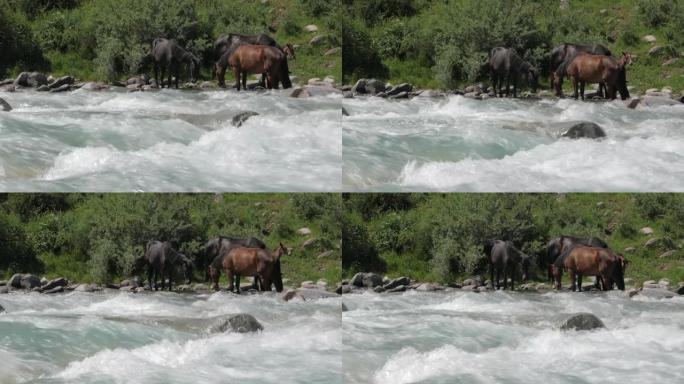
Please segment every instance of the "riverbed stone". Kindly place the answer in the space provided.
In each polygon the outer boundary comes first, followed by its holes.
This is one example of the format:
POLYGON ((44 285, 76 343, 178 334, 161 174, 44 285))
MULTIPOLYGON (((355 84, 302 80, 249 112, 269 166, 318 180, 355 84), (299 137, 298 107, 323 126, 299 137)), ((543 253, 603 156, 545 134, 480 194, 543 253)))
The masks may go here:
POLYGON ((43 289, 43 293, 46 294, 51 294, 64 292, 64 286, 55 286, 49 289, 43 289))
POLYGON ((417 292, 418 291, 426 291, 430 292, 434 291, 443 290, 445 289, 445 287, 439 284, 435 283, 423 283, 416 287, 417 292))
POLYGON ((581 138, 598 138, 606 136, 605 132, 599 125, 592 122, 581 122, 574 124, 565 130, 561 132, 561 136, 574 139, 581 138))
POLYGON ((26 274, 21 277, 20 284, 21 288, 29 290, 41 286, 39 278, 31 274, 26 274))
POLYGON ((386 89, 385 86, 384 82, 381 81, 376 79, 370 79, 366 81, 365 88, 368 93, 373 94, 384 93, 386 89))
POLYGON ((323 35, 317 35, 313 37, 309 42, 310 45, 315 46, 321 45, 326 42, 326 37, 323 35))
POLYGON ((220 319, 213 325, 211 327, 209 333, 228 332, 247 333, 260 331, 264 329, 264 328, 253 315, 242 313, 220 319))
POLYGON ((48 83, 47 77, 45 74, 38 72, 22 72, 17 77, 14 82, 15 87, 18 86, 36 88, 42 85, 47 85, 48 83))
POLYGON ((643 288, 639 293, 640 295, 656 299, 668 299, 674 297, 674 293, 664 288, 660 287, 656 288, 652 288, 648 287, 649 288, 643 288))
POLYGON ((639 232, 642 234, 652 234, 654 232, 652 228, 650 227, 644 227, 639 230, 639 232))
POLYGON ((561 322, 560 327, 561 330, 574 330, 578 331, 587 330, 591 330, 601 328, 605 328, 604 324, 599 318, 594 315, 590 313, 579 313, 570 316, 561 322))
POLYGON ((12 108, 4 99, 0 98, 0 107, 2 111, 7 112, 11 111, 12 109, 12 108))
POLYGON ((392 280, 385 284, 384 287, 387 291, 388 290, 395 288, 399 286, 406 286, 410 284, 410 280, 408 277, 404 276, 392 280))
POLYGON ((375 287, 374 286, 373 291, 377 293, 381 293, 385 291, 385 288, 384 290, 383 286, 380 285, 375 287))
POLYGON ((405 291, 409 288, 408 287, 407 285, 400 285, 393 288, 389 289, 388 289, 384 292, 389 293, 403 292, 405 291))
POLYGON ((233 126, 238 127, 242 126, 246 120, 253 116, 259 115, 259 113, 252 111, 246 111, 238 114, 233 117, 231 122, 233 126))
POLYGON ((659 258, 670 258, 676 255, 677 253, 677 251, 675 250, 669 250, 659 255, 659 258))
MULTIPOLYGON (((341 306, 342 308, 342 312, 344 312, 348 311, 348 309, 344 303, 343 301, 341 306)), ((1 309, 0 311, 1 313, 1 309)))
POLYGON ((51 280, 43 286, 44 291, 45 290, 50 290, 56 287, 63 287, 67 285, 68 285, 68 281, 61 277, 51 280))
POLYGON ((6 285, 2 286, 0 286, 0 294, 5 294, 9 292, 10 286, 6 285))

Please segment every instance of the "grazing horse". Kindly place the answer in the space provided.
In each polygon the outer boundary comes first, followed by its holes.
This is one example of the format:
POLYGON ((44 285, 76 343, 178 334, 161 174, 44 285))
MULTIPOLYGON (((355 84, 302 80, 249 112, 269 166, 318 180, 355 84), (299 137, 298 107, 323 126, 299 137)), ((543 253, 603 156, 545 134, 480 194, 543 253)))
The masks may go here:
POLYGON ((254 45, 239 45, 226 51, 216 64, 216 71, 219 81, 220 86, 225 87, 225 72, 228 66, 232 68, 234 76, 236 80, 236 87, 239 92, 240 88, 240 80, 242 80, 242 85, 245 90, 247 74, 266 74, 267 80, 266 84, 269 89, 278 88, 278 81, 282 82, 284 88, 290 88, 292 85, 290 81, 287 69, 287 60, 286 56, 283 52, 276 48, 268 46, 254 45))
POLYGON ((154 71, 155 79, 161 88, 163 88, 165 71, 168 70, 168 78, 167 87, 171 87, 172 74, 175 74, 175 88, 178 89, 178 85, 180 74, 180 67, 185 64, 189 72, 189 77, 191 82, 196 82, 199 78, 200 61, 196 56, 182 48, 175 40, 170 40, 162 38, 158 38, 153 41, 151 53, 154 63, 154 71), (159 67, 161 67, 161 81, 160 83, 158 75, 159 67))
POLYGON ((205 272, 205 281, 209 281, 209 267, 212 261, 217 257, 224 254, 237 247, 258 248, 265 249, 266 247, 265 243, 259 239, 254 237, 244 238, 236 238, 221 236, 219 236, 206 242, 197 255, 195 260, 200 260, 205 272))
POLYGON ((271 284, 274 284, 277 292, 282 292, 283 288, 280 260, 281 256, 289 253, 289 249, 281 243, 272 253, 265 249, 257 248, 234 248, 229 252, 221 255, 214 260, 210 267, 210 275, 213 282, 213 290, 219 290, 219 281, 221 268, 225 271, 228 279, 230 292, 235 291, 240 294, 239 279, 240 275, 256 275, 261 281, 261 290, 266 291, 271 289, 271 284), (236 280, 232 276, 237 276, 236 280))
POLYGON ((526 280, 528 276, 531 262, 531 258, 515 247, 511 241, 494 240, 485 242, 485 252, 488 253, 490 264, 491 283, 493 288, 500 289, 500 282, 501 274, 503 274, 503 289, 506 290, 508 274, 510 274, 511 280, 511 290, 514 290, 515 273, 519 263, 522 267, 522 280, 526 280), (496 281, 494 274, 496 269, 496 281))
POLYGON ((562 235, 548 241, 546 248, 546 254, 539 258, 541 268, 547 268, 547 273, 548 281, 553 283, 553 264, 561 265, 562 261, 561 257, 567 250, 579 245, 601 248, 606 248, 609 246, 602 240, 595 237, 591 237, 585 238, 562 235))
POLYGON ((561 289, 562 269, 568 270, 571 282, 571 287, 572 291, 581 290, 582 276, 596 276, 603 284, 603 291, 611 289, 614 282, 620 290, 625 290, 624 275, 624 270, 629 262, 621 255, 608 248, 589 247, 580 245, 572 248, 564 252, 562 256, 563 261, 561 266, 554 265, 554 276, 556 280, 556 289, 561 289))
POLYGON ((506 89, 505 93, 508 97, 510 89, 510 83, 513 82, 513 97, 517 97, 517 86, 519 78, 522 77, 527 81, 531 88, 535 93, 538 85, 538 70, 528 62, 521 59, 517 54, 514 49, 500 47, 496 47, 491 50, 489 58, 489 64, 492 76, 492 84, 495 94, 498 86, 499 91, 498 93, 499 97, 503 97, 503 91, 502 86, 505 80, 506 89))
POLYGON ((176 266, 183 266, 184 275, 188 284, 191 282, 192 278, 193 265, 189 258, 174 249, 169 241, 164 242, 153 240, 149 240, 145 249, 144 260, 148 268, 148 280, 151 291, 153 287, 152 281, 154 281, 154 290, 156 291, 158 287, 157 282, 157 276, 161 277, 161 286, 162 292, 165 288, 165 277, 169 276, 169 292, 172 288, 173 272, 176 266))
MULTIPOLYGON (((564 61, 573 57, 580 53, 586 53, 594 55, 600 55, 611 56, 612 54, 610 50, 604 46, 599 44, 583 44, 563 43, 563 44, 556 46, 551 52, 549 56, 550 84, 555 84, 554 80, 555 78, 555 73, 557 69, 564 61)), ((603 98, 605 85, 601 83, 599 89, 599 94, 603 98)))
MULTIPOLYGON (((289 43, 282 47, 272 38, 266 34, 252 35, 245 35, 233 33, 222 35, 214 42, 214 61, 219 61, 226 52, 234 49, 241 45, 260 45, 274 47, 280 50, 286 55, 288 59, 295 59, 294 47, 289 43)), ((216 76, 217 66, 213 66, 212 69, 212 78, 216 76)), ((264 73, 261 80, 264 86, 266 82, 266 76, 264 73)), ((289 80, 289 68, 287 68, 287 61, 285 61, 286 72, 289 80)), ((286 88, 285 83, 282 87, 286 88)))
POLYGON ((562 95, 562 81, 563 77, 568 76, 572 81, 574 93, 574 98, 578 100, 578 90, 582 100, 584 100, 584 91, 586 83, 603 83, 606 88, 606 98, 613 100, 616 98, 616 93, 619 92, 622 100, 624 100, 630 96, 626 84, 626 73, 625 66, 631 62, 631 54, 624 52, 620 59, 603 55, 593 55, 584 53, 580 53, 575 56, 564 61, 558 68, 554 76, 554 81, 557 95, 562 95))

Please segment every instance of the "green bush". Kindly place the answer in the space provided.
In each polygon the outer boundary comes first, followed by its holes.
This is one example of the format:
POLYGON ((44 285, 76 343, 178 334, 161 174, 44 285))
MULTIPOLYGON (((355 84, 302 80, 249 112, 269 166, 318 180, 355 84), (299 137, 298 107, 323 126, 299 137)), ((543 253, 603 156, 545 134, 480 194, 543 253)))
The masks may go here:
POLYGON ((355 77, 374 77, 385 78, 389 75, 388 70, 383 64, 377 51, 373 45, 370 36, 364 27, 353 21, 349 20, 344 20, 342 27, 342 50, 343 72, 343 81, 348 82, 355 77))

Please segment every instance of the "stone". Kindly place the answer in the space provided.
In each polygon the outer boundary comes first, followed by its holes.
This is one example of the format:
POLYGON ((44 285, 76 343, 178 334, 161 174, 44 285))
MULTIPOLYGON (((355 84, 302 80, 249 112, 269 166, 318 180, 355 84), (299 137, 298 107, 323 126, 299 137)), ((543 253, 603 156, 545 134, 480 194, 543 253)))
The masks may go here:
POLYGON ((204 81, 200 84, 199 88, 202 89, 216 89, 217 87, 218 86, 214 83, 210 81, 204 81))
MULTIPOLYGON (((1 305, 0 306, 0 313, 5 312, 5 308, 1 305)), ((344 308, 343 309, 344 311, 344 308)))
POLYGON ((659 55, 664 52, 664 47, 659 45, 655 45, 649 49, 647 53, 650 56, 655 56, 659 55))
POLYGON ((430 291, 444 290, 445 288, 439 284, 435 283, 423 283, 416 287, 417 292, 418 291, 430 291))
POLYGON ((69 84, 65 84, 56 88, 51 89, 49 92, 53 93, 57 93, 69 91, 71 90, 71 85, 69 84))
POLYGON ((649 288, 643 288, 639 293, 640 295, 656 299, 668 299, 674 297, 674 293, 666 289, 661 287, 655 288, 647 287, 649 288))
POLYGON ((193 290, 198 291, 207 291, 209 290, 209 286, 206 284, 201 283, 197 283, 193 285, 193 290))
POLYGON ((47 85, 42 85, 37 88, 36 87, 36 91, 41 92, 46 92, 50 91, 50 87, 47 85))
POLYGON ((662 95, 664 96, 655 96, 654 93, 647 93, 647 95, 640 98, 638 105, 641 106, 651 107, 679 105, 681 103, 678 101, 673 99, 668 96, 662 95))
POLYGON ((310 229, 306 227, 302 227, 296 231, 297 234, 306 236, 311 234, 312 233, 310 229))
POLYGON ((318 36, 314 36, 309 42, 309 44, 315 46, 323 44, 327 40, 325 36, 321 35, 316 35, 318 36))
POLYGON ((657 238, 652 238, 648 240, 643 244, 647 248, 659 248, 657 247, 675 248, 675 245, 671 238, 664 237, 655 237, 657 238))
POLYGON ((401 92, 401 93, 390 96, 388 97, 391 99, 408 99, 409 97, 409 96, 408 92, 401 92))
POLYGON ((323 252, 322 252, 317 255, 316 256, 317 259, 327 258, 333 256, 334 252, 331 250, 327 250, 323 252))
POLYGON ((382 278, 380 275, 373 273, 365 273, 362 279, 362 286, 369 288, 374 288, 374 287, 382 285, 382 278))
POLYGON ((306 98, 310 97, 309 93, 308 92, 305 88, 301 87, 295 87, 292 91, 290 95, 290 97, 299 98, 306 98))
POLYGON ((43 289, 46 290, 50 290, 57 287, 63 287, 67 285, 68 285, 68 281, 62 277, 51 280, 44 285, 43 284, 43 289))
POLYGON ((560 330, 576 330, 574 331, 591 330, 601 328, 605 328, 605 326, 601 320, 593 314, 589 313, 579 313, 571 316, 565 319, 560 325, 560 330))
POLYGON ((247 333, 260 331, 264 329, 262 325, 251 315, 249 314, 242 313, 218 320, 209 330, 210 333, 227 332, 247 333))
POLYGON ((359 79, 351 89, 351 92, 354 93, 364 94, 367 93, 366 86, 366 79, 359 79))
POLYGON ((676 293, 679 295, 684 295, 684 285, 681 285, 677 288, 676 293))
POLYGON ((313 24, 309 24, 304 27, 304 30, 308 32, 314 32, 318 31, 318 27, 317 26, 313 24))
POLYGON ((31 274, 26 274, 21 277, 20 282, 20 287, 24 289, 30 290, 34 288, 39 287, 41 286, 40 279, 37 277, 31 274))
POLYGON ((49 88, 51 89, 55 89, 61 87, 66 84, 66 85, 70 85, 74 83, 74 78, 71 76, 64 76, 57 79, 53 82, 49 84, 49 88))
POLYGON ((350 285, 351 284, 358 287, 363 287, 363 281, 364 273, 360 272, 354 275, 350 281, 350 285))
POLYGON ((659 254, 659 258, 669 258, 675 256, 677 252, 676 250, 670 250, 665 252, 660 255, 659 254))
POLYGON ((399 286, 406 286, 410 284, 410 280, 409 278, 404 276, 405 277, 400 277, 392 280, 388 283, 383 286, 387 290, 395 288, 399 286))
POLYGON ((678 58, 672 58, 670 59, 669 59, 664 62, 663 62, 662 66, 669 66, 675 64, 678 60, 678 58))
POLYGON ((5 294, 9 292, 10 286, 6 285, 2 286, 0 286, 0 294, 5 294))
POLYGON ((300 286, 302 288, 306 288, 315 289, 316 287, 316 286, 313 281, 303 281, 300 286))
POLYGON ((581 122, 574 124, 565 130, 561 132, 560 136, 569 138, 573 139, 582 138, 596 138, 605 137, 606 135, 603 129, 598 125, 592 122, 581 122))
POLYGON ((366 81, 365 87, 367 92, 371 94, 376 94, 384 92, 386 91, 385 85, 382 81, 375 79, 371 79, 366 81))
POLYGON ((376 286, 373 290, 377 293, 381 293, 385 291, 385 289, 381 286, 376 286))
MULTIPOLYGON (((348 309, 344 303, 343 301, 342 304, 342 312, 344 312, 348 311, 348 309)), ((0 310, 1 313, 3 311, 1 310, 0 310)))
POLYGON ((281 294, 281 298, 285 301, 289 301, 296 297, 297 297, 297 291, 292 289, 287 289, 281 294))
POLYGON ((302 243, 302 247, 306 249, 311 248, 318 246, 319 242, 317 238, 310 238, 308 239, 302 243))
POLYGON ((55 287, 48 289, 43 288, 43 293, 46 294, 50 294, 64 292, 64 286, 55 286, 55 287))
POLYGON ((655 43, 657 40, 657 38, 653 35, 644 35, 641 40, 647 42, 651 43, 655 43))
POLYGON ((401 285, 390 289, 386 289, 385 293, 390 293, 403 292, 407 290, 407 285, 401 285))
POLYGON ((2 111, 7 112, 11 111, 12 109, 12 108, 4 99, 0 98, 0 107, 2 111))
POLYGON ((653 229, 649 227, 644 227, 639 230, 639 232, 642 234, 651 234, 653 233, 653 229))
POLYGON ((79 292, 94 292, 95 290, 95 288, 90 284, 79 284, 75 286, 73 290, 79 292))
POLYGON ((330 83, 322 82, 323 85, 310 85, 306 86, 306 91, 309 96, 320 96, 337 95, 341 95, 342 91, 331 86, 330 83))
POLYGON ((338 297, 337 293, 330 292, 320 289, 314 289, 300 288, 296 290, 297 296, 305 300, 315 300, 319 299, 328 298, 338 297))
POLYGON ((92 91, 99 91, 107 87, 103 85, 95 82, 87 82, 81 87, 79 88, 82 89, 92 91))
POLYGON ((335 47, 330 49, 325 52, 324 52, 323 56, 329 56, 334 55, 341 51, 341 47, 335 47))
POLYGON ((238 114, 233 117, 231 123, 233 126, 238 127, 242 126, 246 120, 253 116, 255 116, 259 115, 259 113, 251 111, 246 111, 238 114))
POLYGON ((47 85, 48 83, 46 75, 42 73, 38 72, 23 72, 15 79, 14 84, 15 87, 20 86, 27 87, 36 88, 42 85, 47 85))

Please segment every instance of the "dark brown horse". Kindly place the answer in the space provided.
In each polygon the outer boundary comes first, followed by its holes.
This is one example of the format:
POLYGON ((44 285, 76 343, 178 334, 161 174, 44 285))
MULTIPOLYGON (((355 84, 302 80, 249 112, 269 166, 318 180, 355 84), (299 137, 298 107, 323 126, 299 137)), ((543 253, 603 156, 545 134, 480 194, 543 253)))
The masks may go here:
POLYGON ((510 91, 510 83, 513 82, 513 97, 517 97, 517 90, 518 82, 521 77, 527 81, 532 91, 535 92, 538 85, 538 70, 528 62, 521 59, 513 49, 501 47, 496 47, 491 50, 489 57, 489 65, 492 77, 492 87, 496 95, 498 86, 498 93, 499 97, 503 97, 503 85, 505 81, 505 95, 508 96, 510 91))
POLYGON ((181 66, 186 65, 189 73, 189 78, 192 83, 196 82, 199 78, 200 61, 196 56, 182 48, 175 40, 170 40, 162 38, 158 38, 153 41, 152 46, 151 55, 154 62, 154 73, 155 79, 160 88, 163 88, 164 84, 165 71, 168 71, 168 77, 167 88, 171 86, 172 75, 175 75, 175 87, 177 90, 180 74, 180 70, 181 66), (159 69, 161 69, 161 82, 158 76, 159 69))
POLYGON ((519 264, 522 268, 522 280, 526 280, 528 276, 531 263, 531 258, 515 247, 511 241, 494 240, 485 242, 485 251, 488 255, 490 263, 490 271, 492 288, 500 289, 500 280, 503 276, 503 289, 506 290, 508 276, 510 273, 511 281, 511 290, 514 290, 515 275, 519 264), (496 280, 495 277, 495 269, 496 271, 496 280))
POLYGON ((271 284, 275 285, 277 293, 283 290, 282 276, 280 264, 280 257, 290 252, 281 242, 278 247, 272 253, 265 249, 257 248, 234 248, 229 252, 218 257, 213 261, 210 267, 210 276, 212 280, 214 290, 219 290, 219 281, 221 268, 225 271, 229 284, 229 291, 235 290, 240 293, 239 281, 241 276, 247 275, 256 276, 261 280, 261 291, 270 291, 271 284))
POLYGON ((169 292, 172 288, 173 277, 175 268, 179 266, 183 268, 184 275, 188 284, 191 282, 192 278, 193 265, 189 258, 174 249, 169 241, 164 242, 152 240, 147 243, 145 250, 144 260, 148 268, 148 278, 150 290, 152 290, 154 280, 154 290, 158 290, 157 277, 161 277, 161 286, 162 292, 165 288, 165 279, 169 276, 169 292))
POLYGON ((549 283, 553 282, 553 265, 556 264, 560 266, 562 263, 560 256, 573 247, 581 245, 602 248, 606 248, 609 246, 602 240, 595 237, 588 237, 586 238, 562 235, 548 241, 546 248, 546 253, 539 258, 539 264, 541 268, 547 269, 547 275, 549 283))
POLYGON ((619 60, 609 56, 580 53, 573 57, 563 62, 558 68, 554 77, 554 81, 557 95, 562 95, 562 81, 565 76, 569 77, 572 81, 575 100, 580 94, 583 101, 584 99, 584 91, 586 83, 603 83, 606 88, 606 97, 612 100, 616 98, 618 91, 624 101, 629 95, 626 85, 626 73, 625 66, 631 62, 631 54, 623 52, 622 56, 619 60))
POLYGON ((225 72, 228 66, 232 68, 234 76, 236 80, 236 87, 239 92, 241 79, 242 87, 246 90, 246 79, 248 74, 266 74, 266 86, 270 89, 277 88, 279 80, 283 84, 283 88, 290 88, 292 85, 289 78, 286 55, 280 50, 274 47, 257 45, 240 45, 226 51, 216 64, 216 71, 219 81, 220 86, 225 87, 225 72))
POLYGON ((620 290, 625 290, 624 275, 624 271, 628 263, 621 254, 620 255, 608 248, 601 248, 582 246, 575 246, 563 255, 562 254, 563 262, 561 267, 554 265, 554 276, 556 280, 556 289, 561 289, 562 269, 568 270, 570 278, 572 291, 581 290, 582 276, 596 276, 603 284, 603 290, 607 290, 611 289, 614 282, 620 290))

